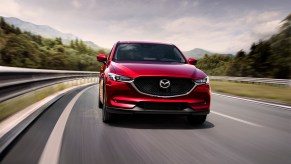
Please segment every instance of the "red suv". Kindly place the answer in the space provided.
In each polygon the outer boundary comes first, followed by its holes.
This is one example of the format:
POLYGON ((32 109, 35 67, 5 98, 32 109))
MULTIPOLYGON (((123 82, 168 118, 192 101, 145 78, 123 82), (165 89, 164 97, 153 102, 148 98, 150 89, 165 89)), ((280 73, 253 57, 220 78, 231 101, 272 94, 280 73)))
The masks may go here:
POLYGON ((122 41, 115 44, 108 56, 104 54, 99 54, 96 59, 104 64, 100 68, 99 106, 103 112, 102 118, 105 123, 112 121, 113 115, 124 114, 164 114, 185 115, 190 123, 199 124, 203 124, 210 109, 210 89, 208 76, 203 72, 194 66, 197 61, 191 58, 187 60, 176 46, 171 44, 148 42, 142 42, 122 41))

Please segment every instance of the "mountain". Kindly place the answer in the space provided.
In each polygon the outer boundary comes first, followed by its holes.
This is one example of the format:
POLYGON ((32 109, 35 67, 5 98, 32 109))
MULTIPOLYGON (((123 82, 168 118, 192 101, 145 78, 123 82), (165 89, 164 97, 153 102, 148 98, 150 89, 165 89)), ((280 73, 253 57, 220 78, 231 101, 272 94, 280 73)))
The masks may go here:
MULTIPOLYGON (((40 35, 46 38, 54 38, 58 37, 62 38, 64 44, 69 44, 71 40, 79 39, 78 37, 72 34, 68 33, 63 33, 49 26, 45 25, 38 25, 28 22, 22 20, 14 17, 3 17, 5 21, 9 24, 14 25, 14 26, 19 28, 23 31, 27 31, 37 35, 40 35)), ((91 41, 84 41, 85 44, 90 47, 94 49, 100 49, 102 48, 91 41)))
POLYGON ((204 58, 202 57, 206 54, 210 55, 215 54, 215 53, 204 50, 199 48, 195 48, 195 49, 188 51, 184 51, 183 54, 188 58, 197 58, 195 59, 204 58))
MULTIPOLYGON (((84 41, 85 44, 90 47, 97 50, 98 49, 104 49, 106 48, 103 48, 95 44, 94 42, 90 41, 84 41)), ((110 51, 109 49, 108 53, 110 51)), ((106 49, 106 50, 107 50, 108 49, 106 49)))

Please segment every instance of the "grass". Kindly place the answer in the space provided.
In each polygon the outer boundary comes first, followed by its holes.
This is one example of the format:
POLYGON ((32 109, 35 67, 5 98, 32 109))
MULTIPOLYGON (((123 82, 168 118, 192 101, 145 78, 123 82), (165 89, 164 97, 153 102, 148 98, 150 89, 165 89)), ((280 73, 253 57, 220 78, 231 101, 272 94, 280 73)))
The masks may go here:
POLYGON ((271 85, 257 84, 243 83, 224 81, 220 81, 212 80, 210 83, 212 91, 231 94, 234 95, 245 97, 260 99, 264 100, 277 102, 291 104, 291 87, 285 86, 277 86, 271 85))
POLYGON ((37 90, 8 100, 1 103, 0 104, 0 122, 6 118, 23 109, 53 94, 63 90, 71 87, 80 85, 89 82, 94 82, 91 80, 87 81, 83 79, 84 80, 78 80, 61 83, 54 85, 42 88, 37 90))

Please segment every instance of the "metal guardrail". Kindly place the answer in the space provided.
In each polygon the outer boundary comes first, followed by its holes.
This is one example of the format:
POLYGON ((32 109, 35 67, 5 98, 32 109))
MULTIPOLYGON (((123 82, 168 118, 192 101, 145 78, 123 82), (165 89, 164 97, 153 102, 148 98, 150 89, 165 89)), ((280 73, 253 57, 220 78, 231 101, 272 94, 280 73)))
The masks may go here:
MULTIPOLYGON (((90 81, 95 78, 99 76, 98 72, 69 71, 54 70, 34 69, 21 68, 11 67, 6 67, 0 66, 0 104, 6 100, 12 100, 12 98, 24 95, 25 94, 49 86, 65 82, 73 82, 77 81, 78 83, 84 81, 90 81)), ((20 134, 42 113, 53 103, 63 96, 66 93, 62 93, 54 97, 49 101, 27 116, 18 119, 16 124, 8 124, 10 125, 5 127, 3 123, 2 126, 9 130, 5 132, 5 128, 1 129, 3 133, 0 133, 0 159, 7 148, 17 137, 20 134)), ((4 106, 2 111, 11 109, 4 106)), ((1 127, 1 121, 0 124, 1 127)))
POLYGON ((240 82, 257 83, 268 84, 276 85, 280 85, 291 86, 291 80, 289 79, 280 79, 264 78, 259 78, 243 77, 237 77, 221 76, 209 76, 210 79, 217 80, 235 81, 240 82))
POLYGON ((82 78, 88 78, 100 76, 98 72, 70 71, 56 70, 34 69, 22 68, 10 67, 6 67, 0 66, 0 102, 1 102, 35 90, 48 86, 66 81, 82 78))

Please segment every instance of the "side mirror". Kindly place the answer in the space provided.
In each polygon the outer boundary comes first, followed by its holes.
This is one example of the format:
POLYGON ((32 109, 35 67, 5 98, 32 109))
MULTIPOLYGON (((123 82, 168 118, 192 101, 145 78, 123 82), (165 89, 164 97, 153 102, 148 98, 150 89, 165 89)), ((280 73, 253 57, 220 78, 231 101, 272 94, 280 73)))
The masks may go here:
POLYGON ((107 55, 105 54, 100 54, 96 56, 97 60, 98 61, 104 63, 106 63, 107 59, 107 55))
POLYGON ((193 58, 189 58, 188 61, 188 63, 192 65, 196 65, 197 64, 197 60, 193 58))

